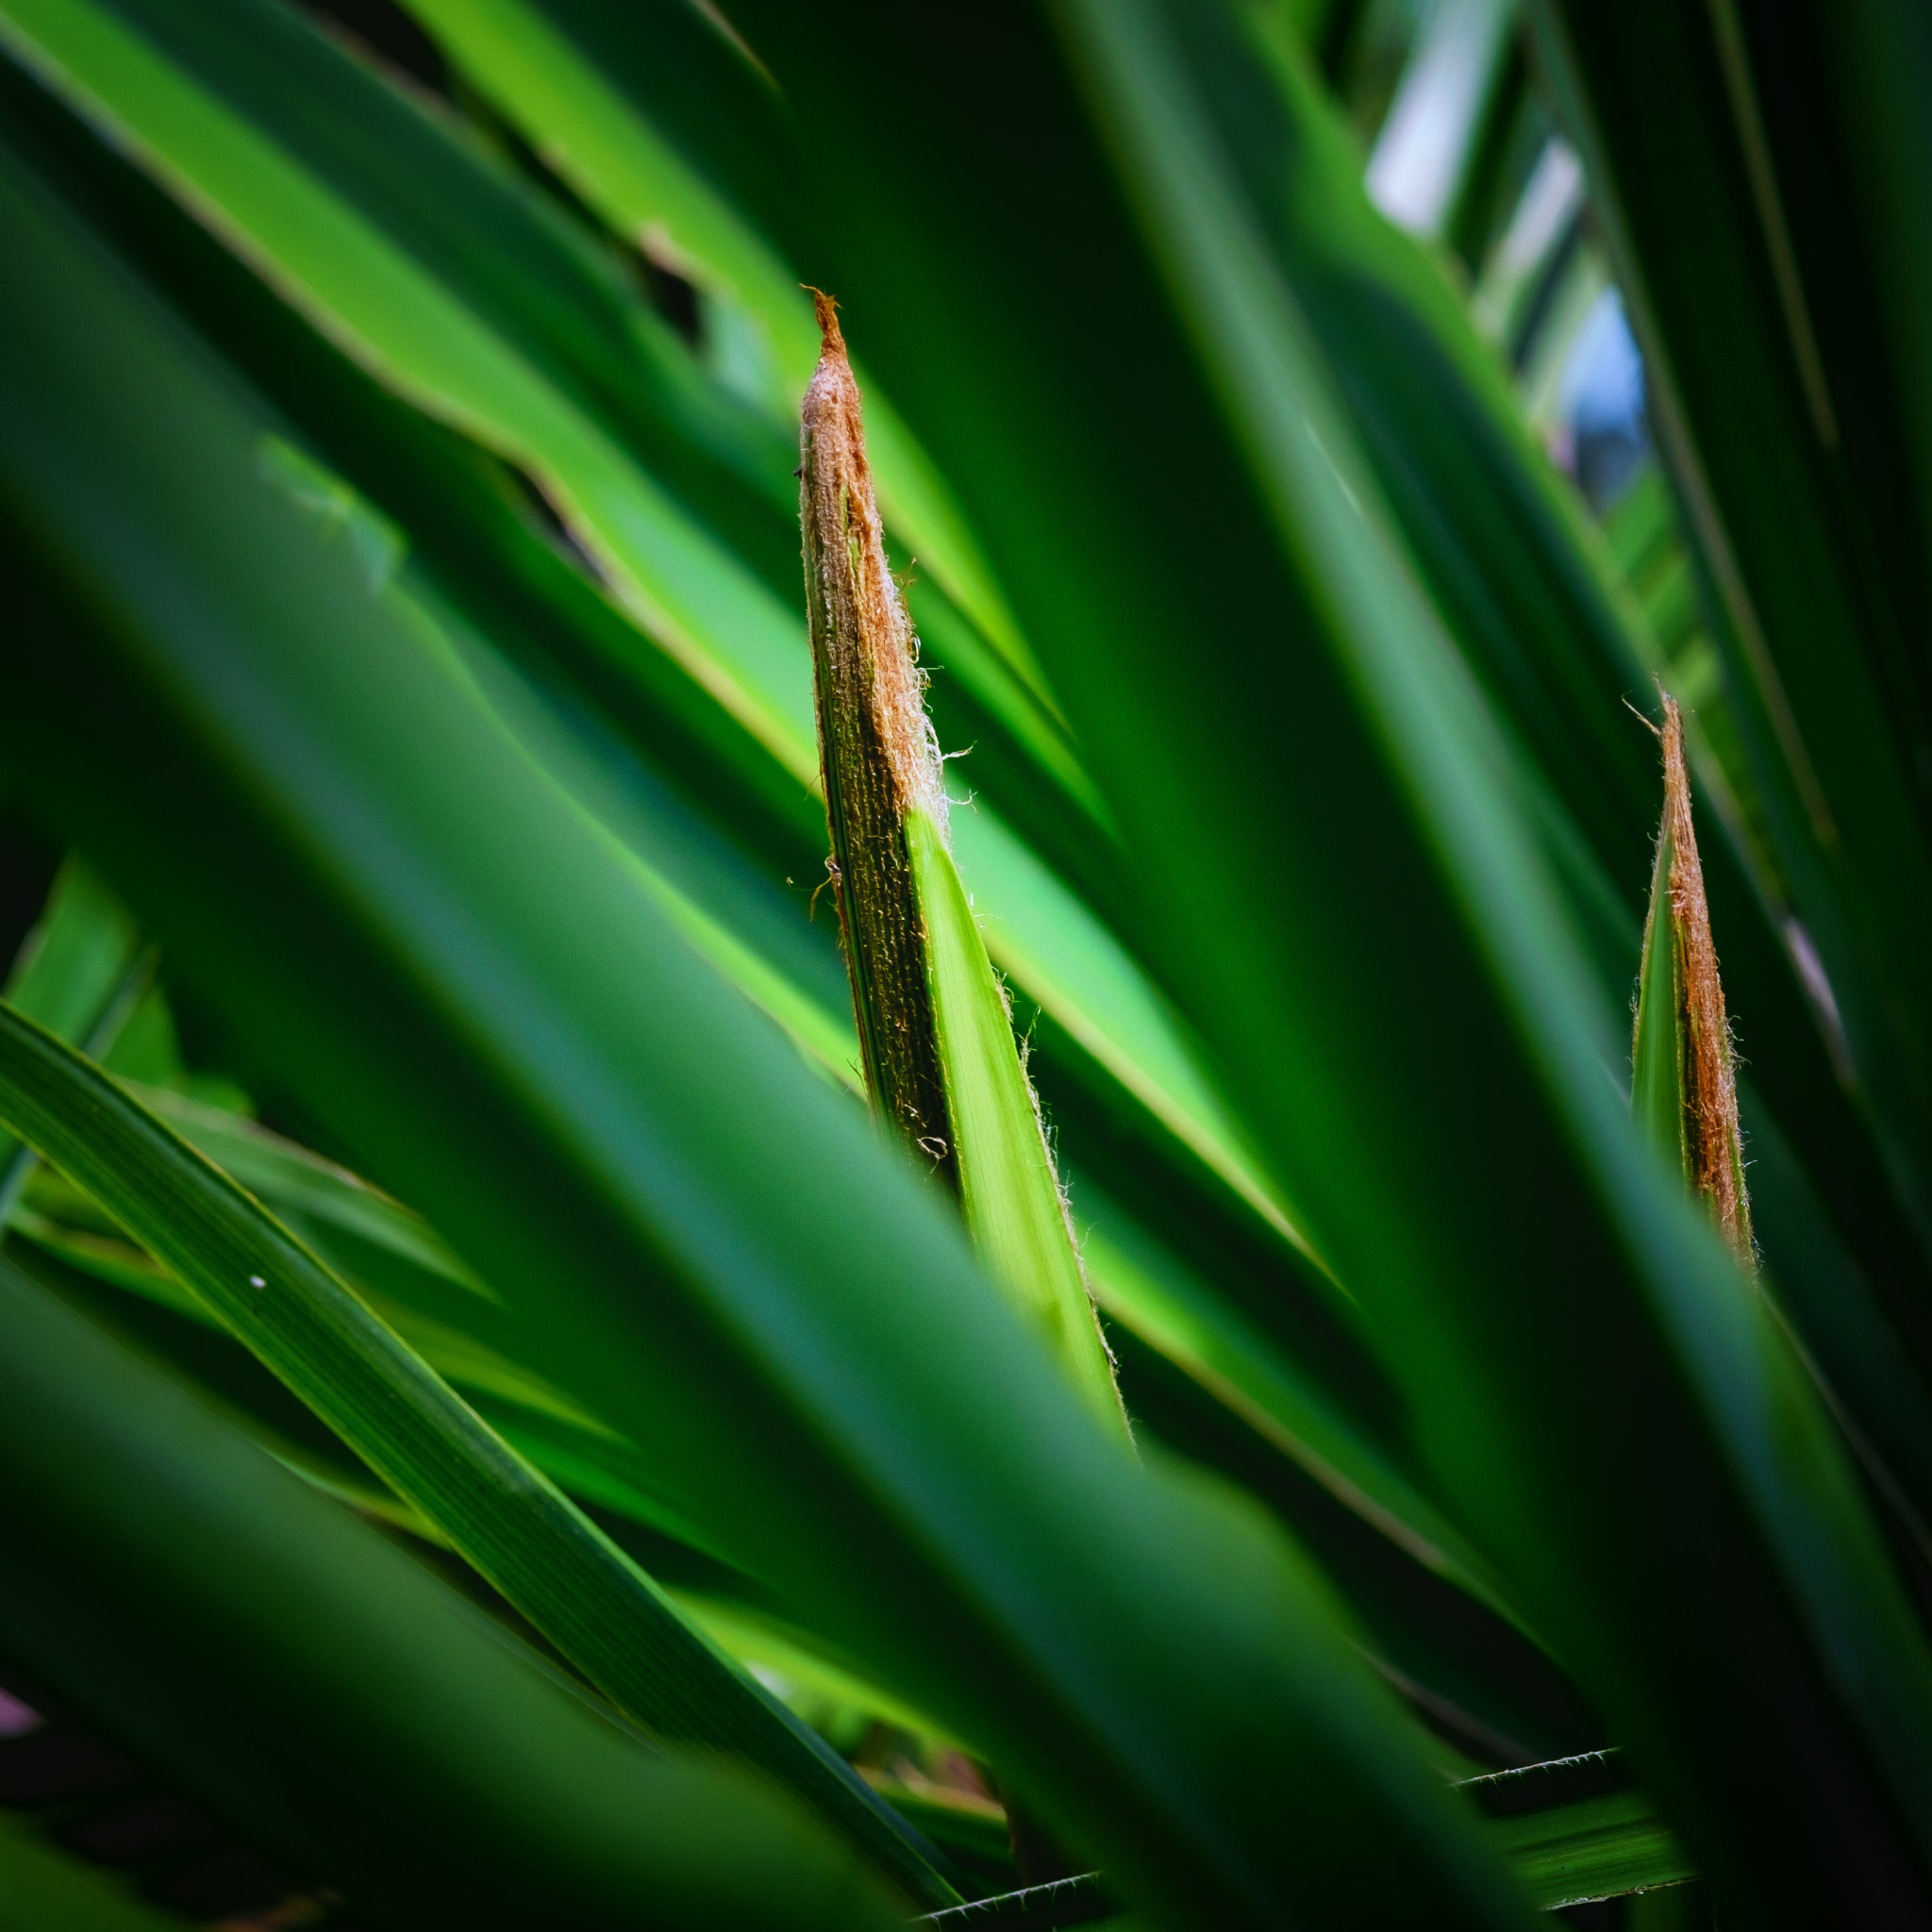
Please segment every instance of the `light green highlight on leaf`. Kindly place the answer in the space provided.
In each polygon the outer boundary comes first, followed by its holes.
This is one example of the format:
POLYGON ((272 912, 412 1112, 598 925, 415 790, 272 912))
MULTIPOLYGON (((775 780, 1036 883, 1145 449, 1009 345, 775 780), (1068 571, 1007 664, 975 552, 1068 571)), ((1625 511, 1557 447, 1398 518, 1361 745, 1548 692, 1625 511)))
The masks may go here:
POLYGON ((946 1726, 906 1701, 824 1655, 808 1635, 731 1599, 675 1590, 671 1594, 684 1613, 721 1647, 742 1663, 779 1674, 798 1687, 867 1711, 878 1718, 922 1736, 956 1743, 946 1726))
POLYGON ((1673 855, 1671 830, 1667 820, 1657 838, 1650 912, 1644 934, 1633 1045, 1632 1111, 1641 1133, 1666 1158, 1674 1172, 1690 1180, 1682 1040, 1682 993, 1677 967, 1677 950, 1668 886, 1673 855))
MULTIPOLYGON (((58 1039, 104 1053, 152 987, 152 955, 143 955, 140 936, 129 915, 78 854, 70 854, 61 864, 41 915, 25 940, 7 979, 4 997, 58 1039)), ((0 1227, 12 1218, 37 1158, 13 1137, 0 1129, 0 1227)))
POLYGON ((180 1919, 138 1898, 126 1878, 62 1850, 43 1837, 42 1822, 32 1814, 0 1809, 0 1932, 179 1932, 180 1919))
POLYGON ((964 1219, 983 1261, 1049 1343, 1059 1364, 1091 1406, 1117 1426, 1124 1426, 1117 1393, 1032 1091, 1020 1062, 1008 1006, 941 829, 916 808, 906 816, 906 842, 925 934, 927 976, 953 1131, 964 1219))
POLYGON ((71 855, 61 865, 43 912, 30 932, 6 983, 6 999, 58 1038, 75 1041, 91 1032, 140 956, 141 940, 131 919, 82 859, 71 855))
MULTIPOLYGON (((610 226, 744 315, 770 353, 769 408, 789 424, 817 358, 819 332, 798 279, 765 241, 552 24, 521 0, 426 0, 413 10, 550 165, 610 226)), ((970 615, 1035 695, 1052 707, 1043 677, 947 484, 887 399, 866 381, 869 451, 885 517, 925 571, 970 615)))
POLYGON ((1487 1828, 1534 1907, 1544 1911, 1693 1879, 1698 1874, 1685 1848, 1643 1793, 1632 1790, 1491 1823, 1487 1828))
POLYGON ((337 343, 418 407, 465 431, 538 476, 608 575, 615 594, 644 630, 801 780, 811 781, 808 679, 793 617, 511 342, 314 175, 105 8, 81 0, 24 0, 0 18, 0 32, 24 59, 139 155, 187 206, 337 343))

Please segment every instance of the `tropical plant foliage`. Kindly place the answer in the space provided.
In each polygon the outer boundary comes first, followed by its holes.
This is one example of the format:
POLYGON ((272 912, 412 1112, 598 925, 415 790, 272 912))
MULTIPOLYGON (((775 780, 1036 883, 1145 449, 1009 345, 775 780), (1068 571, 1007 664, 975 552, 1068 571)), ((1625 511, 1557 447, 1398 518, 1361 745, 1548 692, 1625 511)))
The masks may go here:
POLYGON ((0 1022, 0 1926, 840 1926, 1130 1921, 1169 1927, 1523 1925, 1552 1909, 1653 1927, 1932 1924, 1932 28, 1903 0, 998 0, 969 9, 756 0, 0 0, 0 846, 25 937, 0 1022), (1641 343, 1651 440, 1612 473, 1575 440, 1578 345, 1623 304, 1641 343), (872 724, 837 694, 845 661, 890 670, 917 783, 877 809, 872 724), (855 457, 799 413, 823 341, 808 283, 838 298, 855 457), (925 1086, 894 1086, 902 1016, 927 1033, 925 1086), (870 879, 908 892, 871 946, 870 879))

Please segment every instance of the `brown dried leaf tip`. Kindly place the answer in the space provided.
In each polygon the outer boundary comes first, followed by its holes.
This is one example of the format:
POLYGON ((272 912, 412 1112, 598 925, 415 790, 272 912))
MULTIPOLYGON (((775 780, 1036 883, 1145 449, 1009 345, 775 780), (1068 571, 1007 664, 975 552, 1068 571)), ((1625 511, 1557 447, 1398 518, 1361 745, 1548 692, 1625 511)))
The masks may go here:
MULTIPOLYGON (((1755 1265, 1737 1098, 1734 1048, 1711 931, 1696 841, 1679 708, 1668 693, 1662 693, 1664 719, 1659 736, 1663 758, 1665 800, 1658 847, 1669 849, 1666 892, 1674 928, 1679 1010, 1687 1178, 1706 1204, 1727 1243, 1747 1270, 1755 1265)), ((1654 893, 1650 918, 1655 921, 1658 903, 1654 893)))
POLYGON ((861 403, 831 297, 812 290, 823 336, 822 356, 804 397, 802 419, 801 515, 823 778, 832 854, 832 874, 869 1093, 877 1115, 957 1185, 951 1131, 925 973, 924 934, 906 847, 905 816, 922 810, 944 832, 947 812, 938 744, 924 708, 916 638, 889 566, 863 433, 861 403))

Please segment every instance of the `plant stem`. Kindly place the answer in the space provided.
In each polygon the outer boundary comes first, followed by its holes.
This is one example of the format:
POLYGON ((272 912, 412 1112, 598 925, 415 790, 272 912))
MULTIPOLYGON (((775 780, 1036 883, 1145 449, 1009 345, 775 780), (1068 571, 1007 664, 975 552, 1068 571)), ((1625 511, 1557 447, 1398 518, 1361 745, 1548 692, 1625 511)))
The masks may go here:
POLYGON ((831 299, 814 291, 824 350, 804 399, 801 507, 823 777, 832 850, 830 864, 867 1085, 875 1111, 958 1191, 958 1178, 925 964, 924 935, 907 846, 906 815, 921 809, 943 829, 947 817, 938 745, 924 708, 914 635, 889 567, 863 434, 860 402, 831 299))

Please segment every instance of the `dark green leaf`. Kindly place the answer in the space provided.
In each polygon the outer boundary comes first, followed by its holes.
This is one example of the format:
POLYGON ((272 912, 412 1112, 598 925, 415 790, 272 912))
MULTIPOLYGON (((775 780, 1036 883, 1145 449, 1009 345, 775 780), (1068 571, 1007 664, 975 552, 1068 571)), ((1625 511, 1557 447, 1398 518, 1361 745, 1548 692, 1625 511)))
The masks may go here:
POLYGON ((375 1314, 243 1191, 77 1054, 0 1004, 0 1117, 105 1207, 407 1502, 415 1507, 622 1709, 663 1737, 729 1750, 791 1788, 826 1814, 880 1870, 929 1905, 958 1896, 858 1779, 785 1710, 693 1632, 656 1585, 463 1403, 375 1314))
POLYGON ((892 1925, 894 1911, 870 1879, 806 1818, 739 1774, 659 1758, 375 1534, 286 1474, 155 1369, 7 1268, 0 1270, 0 1465, 1 1629, 10 1656, 116 1726, 118 1737, 298 1868, 344 1890, 377 1925, 525 1927, 560 1912, 586 1927, 704 1921, 750 1927, 892 1925))

